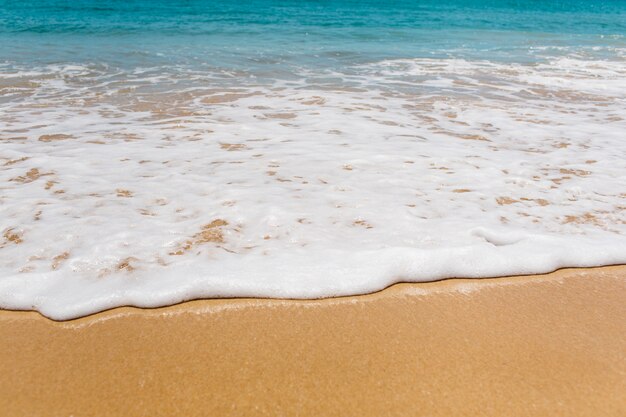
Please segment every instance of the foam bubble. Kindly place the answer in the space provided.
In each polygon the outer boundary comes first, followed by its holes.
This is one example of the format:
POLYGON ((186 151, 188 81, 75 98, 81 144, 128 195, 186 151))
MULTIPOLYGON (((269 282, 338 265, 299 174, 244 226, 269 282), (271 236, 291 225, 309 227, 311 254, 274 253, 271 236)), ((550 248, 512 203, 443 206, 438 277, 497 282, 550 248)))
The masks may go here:
POLYGON ((565 266, 591 266, 626 262, 626 179, 624 175, 626 116, 624 60, 588 60, 567 56, 532 65, 463 60, 395 60, 351 67, 340 73, 307 73, 305 78, 263 82, 242 75, 180 68, 125 70, 96 65, 71 65, 7 71, 0 86, 13 92, 0 106, 0 177, 2 182, 0 230, 0 307, 14 309, 35 309, 55 319, 67 319, 121 305, 157 306, 200 297, 254 296, 312 298, 375 291, 398 281, 424 281, 450 277, 480 277, 546 272, 565 266))

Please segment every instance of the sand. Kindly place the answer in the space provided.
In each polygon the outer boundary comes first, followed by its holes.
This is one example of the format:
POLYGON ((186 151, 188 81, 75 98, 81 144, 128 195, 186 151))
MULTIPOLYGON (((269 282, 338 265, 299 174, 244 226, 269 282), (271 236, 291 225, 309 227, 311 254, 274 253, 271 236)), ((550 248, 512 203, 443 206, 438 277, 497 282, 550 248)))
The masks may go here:
POLYGON ((159 309, 120 308, 68 322, 54 322, 34 312, 0 311, 0 416, 226 416, 231 415, 340 416, 626 416, 626 265, 591 269, 563 270, 547 275, 476 280, 452 280, 423 284, 399 284, 371 295, 321 300, 201 300, 159 309))

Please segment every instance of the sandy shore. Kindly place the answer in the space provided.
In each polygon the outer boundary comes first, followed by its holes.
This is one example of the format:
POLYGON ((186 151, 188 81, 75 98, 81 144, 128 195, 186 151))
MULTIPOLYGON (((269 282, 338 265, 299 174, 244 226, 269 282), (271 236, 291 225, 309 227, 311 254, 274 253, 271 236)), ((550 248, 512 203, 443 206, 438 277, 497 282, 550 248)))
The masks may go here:
POLYGON ((400 284, 371 295, 312 301, 268 300, 202 300, 151 310, 120 308, 73 321, 54 322, 35 313, 0 311, 0 414, 8 416, 164 416, 229 415, 380 416, 384 415, 473 416, 626 416, 626 266, 589 269, 563 270, 549 275, 478 280, 452 280, 423 284, 400 284))

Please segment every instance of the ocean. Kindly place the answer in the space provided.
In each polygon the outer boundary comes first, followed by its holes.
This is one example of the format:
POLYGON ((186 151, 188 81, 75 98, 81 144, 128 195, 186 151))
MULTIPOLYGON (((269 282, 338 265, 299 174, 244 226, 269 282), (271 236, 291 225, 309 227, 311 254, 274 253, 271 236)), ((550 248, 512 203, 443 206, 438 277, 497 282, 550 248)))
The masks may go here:
POLYGON ((37 310, 54 319, 68 319, 121 305, 160 306, 195 298, 245 296, 311 298, 367 293, 400 281, 426 281, 452 277, 481 277, 548 272, 558 268, 626 263, 626 1, 246 1, 43 1, 0 1, 0 295, 0 308, 37 310))

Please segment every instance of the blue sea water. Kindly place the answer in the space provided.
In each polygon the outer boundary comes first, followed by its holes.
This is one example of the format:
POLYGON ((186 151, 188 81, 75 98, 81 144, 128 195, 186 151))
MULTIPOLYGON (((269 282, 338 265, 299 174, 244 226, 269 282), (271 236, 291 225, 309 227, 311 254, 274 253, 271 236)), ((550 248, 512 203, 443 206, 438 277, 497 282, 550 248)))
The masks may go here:
POLYGON ((287 76, 302 69, 335 69, 355 64, 402 58, 443 58, 447 57, 522 62, 535 62, 548 56, 572 53, 611 57, 615 49, 626 46, 626 0, 452 0, 448 1, 428 0, 252 0, 246 1, 176 0, 0 0, 0 63, 25 66, 65 63, 102 63, 123 68, 159 66, 207 67, 247 71, 257 75, 287 76))
POLYGON ((626 264, 626 140, 626 0, 237 0, 0 0, 0 308, 35 309, 55 319, 67 319, 121 305, 158 306, 200 297, 247 296, 312 298, 372 292, 399 281, 426 281, 450 277, 483 277, 548 272, 561 267, 626 264))

